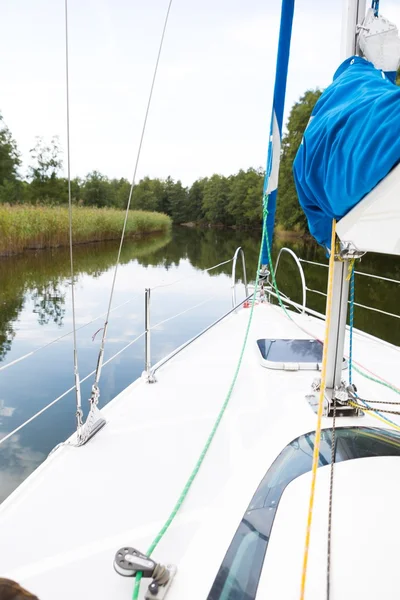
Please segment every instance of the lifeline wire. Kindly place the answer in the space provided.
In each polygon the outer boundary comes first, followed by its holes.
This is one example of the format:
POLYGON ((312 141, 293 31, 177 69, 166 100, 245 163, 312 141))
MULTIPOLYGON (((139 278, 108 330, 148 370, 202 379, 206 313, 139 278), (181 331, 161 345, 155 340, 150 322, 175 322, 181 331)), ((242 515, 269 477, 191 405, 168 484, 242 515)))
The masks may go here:
POLYGON ((83 420, 82 422, 83 414, 81 404, 81 393, 78 363, 77 341, 76 334, 75 301, 75 294, 74 275, 72 226, 72 203, 71 186, 70 163, 70 126, 69 103, 69 55, 68 32, 68 0, 65 0, 65 39, 66 75, 66 110, 67 132, 67 168, 68 190, 69 220, 69 238, 70 260, 71 286, 72 315, 73 331, 74 374, 76 397, 76 414, 77 432, 79 438, 83 420))
POLYGON ((96 400, 98 393, 98 383, 100 378, 104 355, 104 349, 109 319, 118 269, 126 228, 135 181, 143 143, 153 92, 166 30, 172 2, 172 0, 169 0, 168 8, 165 19, 161 38, 153 75, 140 139, 134 169, 126 210, 118 253, 113 277, 107 313, 105 321, 96 370, 95 380, 92 389, 92 396, 91 400, 96 400))

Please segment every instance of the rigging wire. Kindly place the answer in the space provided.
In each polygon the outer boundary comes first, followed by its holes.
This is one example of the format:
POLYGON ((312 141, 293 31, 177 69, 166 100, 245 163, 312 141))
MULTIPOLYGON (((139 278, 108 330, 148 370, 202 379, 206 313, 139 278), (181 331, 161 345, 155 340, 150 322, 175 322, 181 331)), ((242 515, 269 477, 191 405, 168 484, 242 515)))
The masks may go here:
POLYGON ((143 123, 133 174, 125 215, 121 236, 113 278, 106 317, 104 324, 103 332, 95 375, 95 380, 92 387, 92 392, 90 400, 90 405, 97 405, 99 396, 99 388, 98 386, 101 374, 104 356, 104 350, 109 320, 120 258, 125 235, 133 191, 135 184, 137 171, 140 158, 149 112, 162 50, 172 2, 172 0, 169 0, 156 61, 143 123))
POLYGON ((81 390, 78 363, 78 353, 77 348, 76 325, 75 294, 74 273, 72 223, 72 205, 71 182, 70 155, 70 121, 69 98, 69 51, 68 28, 68 0, 65 0, 64 6, 65 8, 65 64, 66 86, 66 109, 67 141, 67 169, 68 191, 69 223, 69 239, 70 261, 71 287, 72 316, 73 328, 73 347, 74 375, 76 402, 76 420, 78 437, 80 437, 81 430, 83 423, 83 417, 81 397, 81 390))

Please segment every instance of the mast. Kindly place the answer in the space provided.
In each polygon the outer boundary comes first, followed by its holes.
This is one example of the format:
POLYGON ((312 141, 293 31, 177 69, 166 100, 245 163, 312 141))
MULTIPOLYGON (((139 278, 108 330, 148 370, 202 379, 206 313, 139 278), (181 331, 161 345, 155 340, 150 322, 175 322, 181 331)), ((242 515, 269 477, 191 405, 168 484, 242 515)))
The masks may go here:
MULTIPOLYGON (((341 388, 344 348, 349 290, 349 256, 335 256, 333 282, 332 313, 329 335, 330 344, 328 349, 327 360, 326 391, 329 401, 333 398, 335 391, 341 388)), ((366 0, 344 0, 343 5, 342 35, 341 46, 341 58, 344 60, 356 54, 357 50, 356 43, 356 28, 364 19, 366 8, 366 0)))

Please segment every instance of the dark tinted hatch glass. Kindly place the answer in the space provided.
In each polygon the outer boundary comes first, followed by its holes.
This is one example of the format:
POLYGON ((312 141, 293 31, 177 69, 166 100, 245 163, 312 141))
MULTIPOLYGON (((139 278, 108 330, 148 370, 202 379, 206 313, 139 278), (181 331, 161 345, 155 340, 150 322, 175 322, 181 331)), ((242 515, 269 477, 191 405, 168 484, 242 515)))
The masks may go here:
MULTIPOLYGON (((233 538, 208 596, 208 600, 255 600, 258 584, 278 504, 284 490, 291 481, 305 473, 311 471, 314 446, 315 431, 301 436, 288 444, 273 463, 258 487, 240 524, 233 538)), ((400 434, 392 431, 375 428, 353 427, 355 428, 336 428, 335 433, 335 463, 353 459, 381 456, 400 456, 400 434)), ((319 459, 319 466, 330 465, 331 455, 332 429, 322 430, 319 459)))

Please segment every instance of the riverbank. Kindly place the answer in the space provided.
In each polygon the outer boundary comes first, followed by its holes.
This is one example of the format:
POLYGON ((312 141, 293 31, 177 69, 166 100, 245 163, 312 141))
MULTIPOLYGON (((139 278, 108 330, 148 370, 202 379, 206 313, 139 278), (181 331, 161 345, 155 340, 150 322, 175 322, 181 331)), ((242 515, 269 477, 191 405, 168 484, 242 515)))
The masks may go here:
MULTIPOLYGON (((64 246, 69 245, 69 216, 67 207, 21 206, 2 205, 0 209, 0 257, 21 252, 26 249, 37 249, 64 246)), ((119 239, 122 231, 125 211, 108 208, 73 207, 73 243, 77 244, 119 239)), ((141 236, 153 233, 167 231, 171 226, 171 218, 161 213, 141 211, 130 211, 127 223, 126 232, 127 237, 141 236)))
MULTIPOLYGON (((240 227, 236 225, 224 225, 220 223, 192 222, 180 223, 181 227, 193 228, 214 229, 221 230, 228 229, 237 231, 256 232, 262 232, 262 224, 260 223, 258 227, 240 227)), ((297 227, 291 230, 284 229, 282 225, 276 224, 274 231, 274 234, 279 238, 283 240, 310 239, 312 239, 311 235, 307 232, 297 227)))

